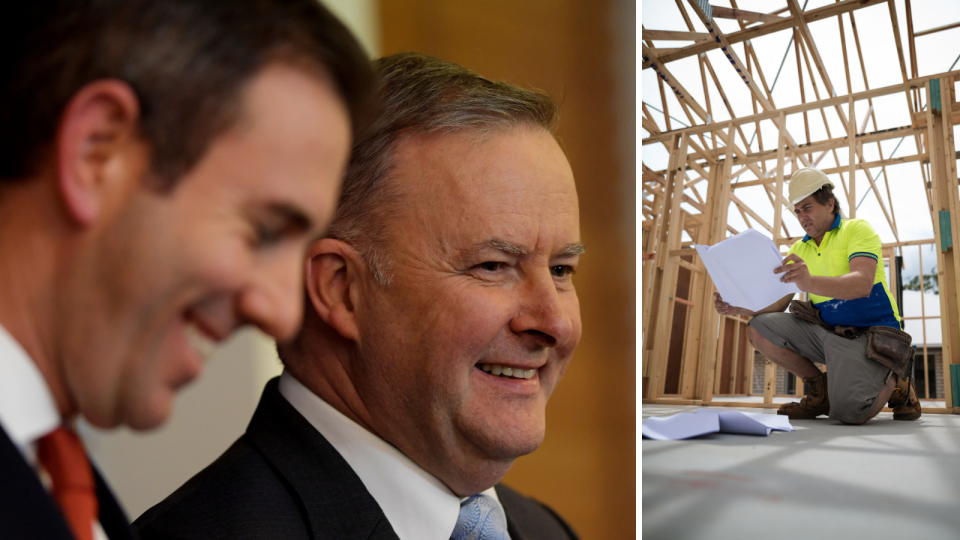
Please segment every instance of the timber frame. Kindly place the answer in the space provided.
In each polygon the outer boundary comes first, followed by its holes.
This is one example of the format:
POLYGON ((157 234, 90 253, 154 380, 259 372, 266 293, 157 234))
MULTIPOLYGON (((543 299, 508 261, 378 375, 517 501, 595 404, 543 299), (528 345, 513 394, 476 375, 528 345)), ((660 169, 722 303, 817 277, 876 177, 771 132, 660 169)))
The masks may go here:
MULTIPOLYGON (((908 51, 911 69, 908 75, 894 0, 839 0, 834 4, 804 12, 796 0, 787 0, 787 8, 767 14, 739 10, 734 0, 730 9, 711 5, 705 0, 685 0, 708 32, 697 32, 681 0, 675 0, 689 32, 643 30, 642 65, 657 72, 666 130, 661 130, 645 104, 642 108, 643 145, 663 144, 670 156, 664 171, 642 166, 642 403, 770 408, 774 391, 774 365, 766 363, 763 402, 714 401, 714 395, 741 396, 750 395, 754 353, 744 331, 749 318, 720 316, 713 306, 714 286, 690 243, 712 245, 737 232, 727 221, 731 205, 749 226, 763 227, 779 246, 787 247, 803 235, 792 236, 781 215, 792 208, 785 197, 785 184, 794 169, 816 165, 830 152, 838 166, 823 170, 838 180, 837 196, 846 199, 850 219, 856 217, 857 195, 872 190, 897 241, 883 245, 883 258, 890 261, 907 246, 934 245, 937 257, 946 408, 923 407, 926 413, 960 413, 960 407, 953 408, 949 365, 960 364, 960 306, 958 302, 960 251, 954 243, 960 236, 960 197, 953 126, 960 118, 955 86, 960 70, 921 77, 917 75, 915 37, 957 27, 958 23, 914 33, 910 0, 906 0, 908 51), (855 11, 884 3, 889 7, 902 83, 870 90, 856 28, 855 11), (935 238, 901 242, 888 183, 882 194, 876 182, 890 164, 917 163, 935 238), (850 18, 866 91, 837 96, 807 24, 837 16, 842 41, 846 41, 842 16, 850 18), (750 39, 780 31, 793 32, 802 104, 777 109, 750 39), (727 98, 730 88, 723 89, 705 52, 720 47, 744 84, 738 91, 750 92, 754 115, 735 117, 727 98), (912 123, 890 129, 878 130, 873 98, 902 94, 912 123), (671 61, 697 56, 706 103, 697 103, 668 69, 671 61), (912 136, 917 152, 907 156, 865 161, 864 145, 912 136), (736 189, 761 185, 774 210, 771 224, 736 196, 736 189), (763 121, 777 130, 777 147, 752 149, 741 128, 752 124, 758 132, 763 121), (691 127, 672 129, 665 92, 674 92, 691 127), (715 123, 707 85, 712 81, 731 119, 715 123), (828 139, 810 142, 808 115, 822 115, 828 139), (806 136, 802 145, 787 128, 789 116, 801 116, 806 136), (713 22, 715 18, 736 19, 742 30, 725 35, 713 22), (831 134, 825 114, 833 109, 844 124, 845 133, 831 134), (693 41, 690 45, 672 49, 654 48, 652 40, 693 41), (813 101, 803 95, 803 64, 815 92, 813 101), (855 105, 862 101, 868 113, 856 119, 855 105), (691 187, 705 181, 706 197, 691 187), (836 158, 846 148, 846 165, 836 158), (755 179, 739 181, 744 172, 755 179), (694 242, 683 242, 684 231, 694 242)), ((848 89, 851 71, 845 46, 843 52, 848 89)), ((802 383, 798 382, 797 395, 802 395, 802 383)), ((908 209, 916 219, 918 209, 908 209)))

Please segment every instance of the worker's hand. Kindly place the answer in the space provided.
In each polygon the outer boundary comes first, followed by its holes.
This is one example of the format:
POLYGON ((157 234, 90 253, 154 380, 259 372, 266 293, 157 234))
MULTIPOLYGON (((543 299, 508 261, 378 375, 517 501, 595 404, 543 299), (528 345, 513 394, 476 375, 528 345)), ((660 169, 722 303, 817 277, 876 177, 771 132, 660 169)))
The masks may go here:
POLYGON ((714 292, 715 302, 715 307, 718 313, 725 316, 731 316, 740 314, 740 308, 735 307, 723 301, 721 296, 718 292, 714 292))
POLYGON ((809 292, 813 282, 813 276, 810 275, 808 267, 801 257, 795 254, 790 254, 784 260, 784 265, 774 269, 774 274, 784 274, 780 279, 781 282, 788 283, 795 283, 800 290, 804 292, 809 292), (793 262, 792 265, 787 263, 793 262))

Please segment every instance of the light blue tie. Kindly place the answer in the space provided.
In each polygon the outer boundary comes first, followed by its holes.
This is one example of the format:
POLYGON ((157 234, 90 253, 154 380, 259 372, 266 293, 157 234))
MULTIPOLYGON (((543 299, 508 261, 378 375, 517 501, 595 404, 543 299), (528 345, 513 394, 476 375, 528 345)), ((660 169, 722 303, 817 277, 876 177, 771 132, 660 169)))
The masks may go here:
POLYGON ((457 522, 450 540, 510 540, 507 530, 506 520, 502 511, 490 497, 481 494, 472 496, 462 502, 457 522))

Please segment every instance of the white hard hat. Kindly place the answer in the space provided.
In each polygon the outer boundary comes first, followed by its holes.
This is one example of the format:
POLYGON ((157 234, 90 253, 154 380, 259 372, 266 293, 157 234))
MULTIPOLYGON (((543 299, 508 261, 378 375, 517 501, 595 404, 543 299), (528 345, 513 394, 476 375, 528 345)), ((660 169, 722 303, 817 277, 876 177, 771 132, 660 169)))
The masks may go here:
POLYGON ((834 190, 834 185, 823 172, 815 168, 810 167, 799 169, 792 174, 788 184, 788 189, 790 204, 794 205, 823 187, 827 186, 834 190))

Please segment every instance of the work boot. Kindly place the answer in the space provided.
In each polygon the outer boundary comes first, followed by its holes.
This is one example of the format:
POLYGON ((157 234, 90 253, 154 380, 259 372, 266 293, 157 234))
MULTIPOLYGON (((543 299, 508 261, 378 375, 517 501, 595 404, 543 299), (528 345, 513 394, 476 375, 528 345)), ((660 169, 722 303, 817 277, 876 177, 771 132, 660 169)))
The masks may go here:
POLYGON ((915 420, 921 417, 921 406, 917 397, 913 381, 909 379, 909 387, 906 380, 897 376, 897 386, 894 390, 888 402, 888 406, 893 409, 893 418, 896 420, 915 420))
POLYGON ((830 408, 827 387, 827 373, 823 373, 819 376, 811 378, 803 379, 807 394, 799 403, 795 402, 783 404, 778 410, 778 415, 785 415, 792 419, 813 419, 821 415, 827 415, 830 408))

